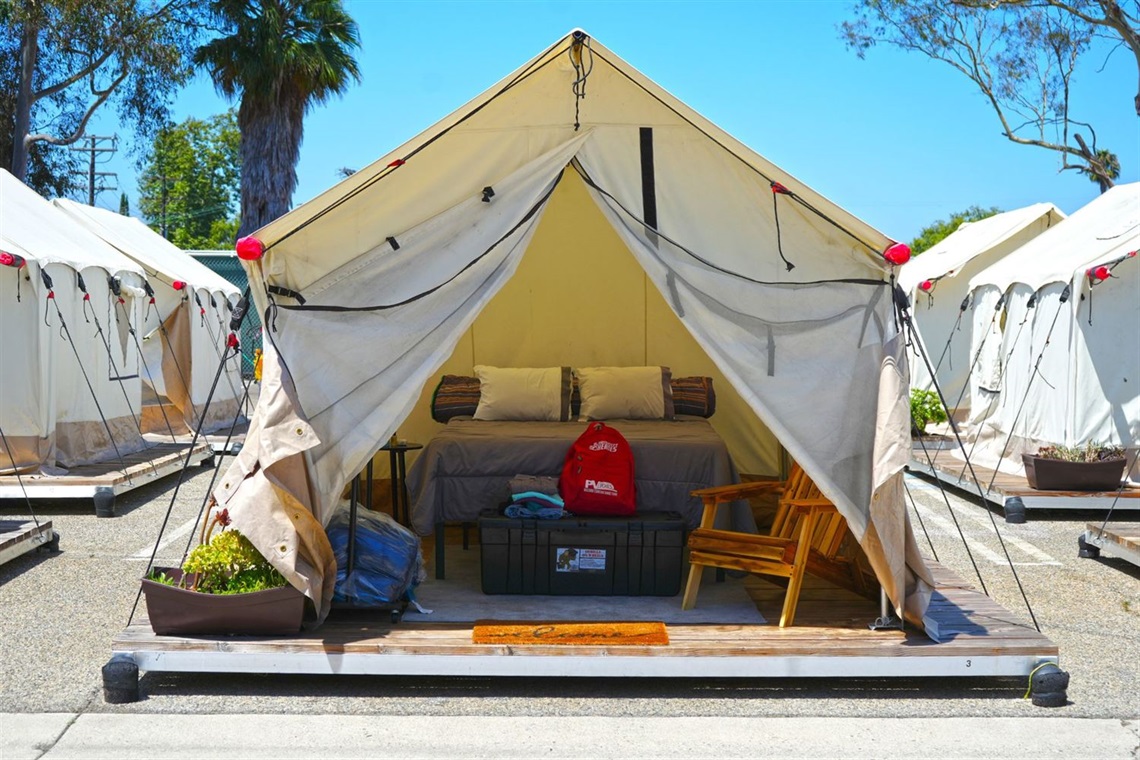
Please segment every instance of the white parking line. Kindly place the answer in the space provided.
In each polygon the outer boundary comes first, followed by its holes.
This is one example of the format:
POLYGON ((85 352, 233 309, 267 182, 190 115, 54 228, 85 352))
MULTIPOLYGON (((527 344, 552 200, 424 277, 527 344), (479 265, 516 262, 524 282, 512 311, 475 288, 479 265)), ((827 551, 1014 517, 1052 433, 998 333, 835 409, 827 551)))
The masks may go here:
MULTIPOLYGON (((996 564, 1007 565, 1007 560, 1000 552, 989 549, 982 541, 992 537, 992 533, 988 531, 982 536, 975 530, 967 530, 963 518, 967 518, 972 523, 986 527, 992 527, 985 519, 966 510, 958 509, 954 513, 962 527, 962 533, 970 543, 971 551, 996 564)), ((1062 566, 1064 564, 1024 540, 1003 533, 1002 538, 1008 547, 1015 547, 1035 561, 1013 561, 1014 565, 1024 566, 1033 565, 1062 566)), ((944 534, 959 540, 959 530, 950 519, 934 512, 931 508, 915 502, 915 507, 920 511, 923 522, 928 525, 933 524, 944 534)), ((1011 558, 1015 555, 1011 551, 1011 558)))
POLYGON ((164 539, 156 547, 153 545, 147 546, 126 558, 127 561, 146 561, 150 559, 152 554, 156 556, 160 552, 167 548, 170 544, 190 533, 194 528, 197 523, 197 518, 188 521, 182 525, 166 533, 164 539))

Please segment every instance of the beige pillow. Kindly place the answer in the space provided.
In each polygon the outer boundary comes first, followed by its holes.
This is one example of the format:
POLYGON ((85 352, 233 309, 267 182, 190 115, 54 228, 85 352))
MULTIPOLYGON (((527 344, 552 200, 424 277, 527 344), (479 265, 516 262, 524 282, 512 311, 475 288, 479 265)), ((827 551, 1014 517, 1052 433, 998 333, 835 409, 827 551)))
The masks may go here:
POLYGON ((649 367, 607 367, 579 368, 574 370, 578 383, 581 400, 580 419, 674 419, 674 410, 670 383, 671 373, 668 367, 653 366, 649 367))
POLYGON ((474 418, 478 420, 519 420, 564 421, 569 419, 571 383, 570 367, 532 368, 501 368, 484 365, 475 365, 474 371, 480 382, 480 395, 474 418))

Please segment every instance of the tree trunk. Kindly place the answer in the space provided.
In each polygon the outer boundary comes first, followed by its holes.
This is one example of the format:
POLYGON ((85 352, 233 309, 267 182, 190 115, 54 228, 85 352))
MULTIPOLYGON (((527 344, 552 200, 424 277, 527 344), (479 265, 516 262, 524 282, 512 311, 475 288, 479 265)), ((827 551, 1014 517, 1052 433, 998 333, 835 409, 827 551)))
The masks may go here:
POLYGON ((29 18, 25 23, 20 45, 21 53, 21 63, 14 119, 11 172, 17 179, 24 181, 26 177, 29 151, 25 139, 30 130, 30 115, 32 104, 32 95, 33 81, 38 55, 38 27, 34 21, 29 18))
POLYGON ((304 100, 291 96, 286 86, 275 96, 251 97, 249 93, 243 96, 238 116, 241 139, 241 220, 237 237, 248 235, 289 211, 297 182, 296 169, 303 132, 304 100))

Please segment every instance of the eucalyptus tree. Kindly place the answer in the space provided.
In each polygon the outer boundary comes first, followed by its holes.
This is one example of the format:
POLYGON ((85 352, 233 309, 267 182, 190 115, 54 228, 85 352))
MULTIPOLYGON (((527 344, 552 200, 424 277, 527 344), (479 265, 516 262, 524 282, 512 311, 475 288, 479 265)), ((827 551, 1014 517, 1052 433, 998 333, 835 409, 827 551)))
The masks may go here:
POLYGON ((70 161, 45 157, 46 146, 69 146, 85 136, 89 122, 107 104, 115 107, 121 121, 131 125, 136 135, 149 136, 165 118, 168 99, 192 74, 189 59, 199 40, 199 23, 205 0, 6 0, 0 3, 0 84, 6 106, 0 142, 7 150, 2 158, 15 176, 25 180, 30 168, 38 175, 37 183, 57 190, 67 179, 57 174, 70 168, 70 161))
MULTIPOLYGON (((1109 41, 1111 54, 1121 50, 1131 53, 1140 72, 1140 3, 1135 0, 856 0, 853 19, 841 24, 841 33, 850 48, 862 57, 877 44, 885 44, 946 63, 974 82, 997 116, 1004 136, 1014 143, 1039 147, 1061 154, 1063 170, 1072 169, 1098 183, 1103 191, 1111 187, 1119 174, 1119 159, 1109 150, 1097 145, 1095 128, 1072 111, 1072 93, 1077 87, 1078 64, 1093 50, 1094 44, 1109 41)), ((1140 93, 1130 93, 1127 101, 1121 96, 1121 107, 1132 107, 1140 117, 1140 93)))

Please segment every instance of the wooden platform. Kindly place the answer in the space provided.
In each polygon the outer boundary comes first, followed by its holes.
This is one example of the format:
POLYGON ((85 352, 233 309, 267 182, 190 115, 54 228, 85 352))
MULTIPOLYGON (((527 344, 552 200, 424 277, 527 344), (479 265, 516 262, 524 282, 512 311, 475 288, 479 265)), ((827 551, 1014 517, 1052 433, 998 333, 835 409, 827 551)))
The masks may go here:
POLYGON ((171 443, 153 444, 142 450, 124 456, 121 461, 117 458, 94 464, 72 467, 66 475, 57 476, 40 474, 0 476, 0 498, 24 499, 25 495, 31 499, 93 499, 98 497, 113 508, 114 497, 181 470, 189 456, 189 465, 197 465, 212 459, 214 452, 204 441, 191 449, 188 445, 171 443))
POLYGON ((1113 522, 1108 524, 1102 529, 1100 524, 1088 523, 1082 538, 1084 542, 1083 551, 1088 547, 1095 547, 1097 555, 1103 552, 1111 556, 1120 558, 1140 567, 1140 523, 1127 523, 1113 522))
POLYGON ((3 564, 42 546, 58 547, 58 535, 53 529, 51 520, 0 520, 0 564, 3 564))
MULTIPOLYGON (((691 677, 696 678, 990 676, 1026 676, 1041 662, 1058 662, 1058 649, 1047 637, 932 561, 940 591, 929 615, 939 621, 945 641, 937 644, 919 630, 868 629, 878 615, 878 604, 811 578, 802 592, 795 626, 782 629, 775 625, 668 625, 668 646, 510 646, 473 644, 471 623, 391 623, 386 613, 336 611, 319 629, 287 638, 155 636, 145 619, 137 620, 112 640, 113 655, 133 661, 143 671, 253 673, 481 676, 691 677)), ((778 620, 784 589, 754 577, 747 586, 761 612, 768 621, 778 620)), ((487 597, 486 619, 494 619, 494 597, 487 597)))
POLYGON ((907 467, 909 471, 930 477, 958 490, 977 496, 1005 510, 1011 499, 1019 499, 1025 510, 1043 509, 1090 510, 1140 510, 1140 487, 1132 486, 1119 491, 1096 492, 1039 490, 1030 488, 1024 477, 994 470, 977 464, 971 464, 978 480, 976 484, 964 462, 951 456, 951 451, 958 447, 954 439, 943 436, 934 436, 923 440, 926 449, 916 441, 913 446, 912 458, 907 467), (928 460, 928 455, 933 461, 933 467, 928 460))

